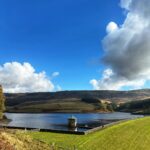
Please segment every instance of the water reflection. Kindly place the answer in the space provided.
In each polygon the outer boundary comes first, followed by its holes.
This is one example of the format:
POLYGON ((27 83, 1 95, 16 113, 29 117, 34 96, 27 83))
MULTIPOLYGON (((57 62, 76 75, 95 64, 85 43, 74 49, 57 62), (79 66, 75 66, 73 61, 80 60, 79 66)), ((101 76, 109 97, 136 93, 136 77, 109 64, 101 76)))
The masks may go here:
MULTIPOLYGON (((6 115, 9 119, 13 120, 7 125, 12 126, 19 127, 23 127, 42 128, 47 129, 64 130, 68 130, 67 124, 68 122, 68 118, 73 115, 70 113, 57 113, 43 114, 39 114, 13 113, 6 113, 6 115)), ((107 120, 124 119, 128 119, 133 118, 142 117, 142 115, 131 115, 130 113, 126 113, 116 112, 114 113, 104 113, 106 114, 100 113, 74 113, 73 116, 75 116, 78 120, 78 124, 83 127, 90 124, 99 123, 102 121, 100 120, 107 120)), ((86 130, 88 129, 82 128, 77 128, 76 130, 81 131, 86 130)))

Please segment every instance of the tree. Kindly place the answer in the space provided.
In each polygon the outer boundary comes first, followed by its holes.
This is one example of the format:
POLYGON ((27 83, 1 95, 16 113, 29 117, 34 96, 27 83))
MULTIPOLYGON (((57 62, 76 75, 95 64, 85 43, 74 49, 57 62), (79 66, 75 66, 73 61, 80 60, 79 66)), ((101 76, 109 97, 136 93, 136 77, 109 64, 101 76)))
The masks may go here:
POLYGON ((3 117, 3 113, 5 109, 5 103, 4 105, 5 101, 5 98, 3 94, 2 86, 0 84, 0 119, 4 118, 3 117))
POLYGON ((114 111, 112 105, 113 104, 107 104, 107 110, 110 111, 114 111))
POLYGON ((99 103, 99 109, 103 111, 107 111, 107 104, 102 102, 101 100, 99 103))

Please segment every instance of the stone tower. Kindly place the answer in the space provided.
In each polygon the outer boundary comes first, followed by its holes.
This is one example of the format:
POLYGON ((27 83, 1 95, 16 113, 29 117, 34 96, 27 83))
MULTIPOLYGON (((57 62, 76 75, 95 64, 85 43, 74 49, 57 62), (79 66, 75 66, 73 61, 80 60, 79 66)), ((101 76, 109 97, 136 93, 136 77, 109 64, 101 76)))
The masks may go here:
POLYGON ((68 127, 71 128, 76 128, 77 126, 77 118, 73 116, 69 118, 68 119, 68 127))

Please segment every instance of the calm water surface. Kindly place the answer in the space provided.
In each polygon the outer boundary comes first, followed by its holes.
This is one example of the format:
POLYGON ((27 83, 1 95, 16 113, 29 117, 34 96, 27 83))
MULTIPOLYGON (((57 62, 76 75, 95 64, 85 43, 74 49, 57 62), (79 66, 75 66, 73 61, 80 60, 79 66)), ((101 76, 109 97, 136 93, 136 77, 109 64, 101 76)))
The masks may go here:
MULTIPOLYGON (((113 113, 72 113, 56 113, 42 114, 16 113, 6 113, 6 115, 9 119, 13 120, 8 124, 8 126, 23 127, 42 128, 48 129, 63 130, 68 130, 67 126, 68 118, 72 116, 72 115, 74 116, 78 119, 78 123, 81 124, 88 124, 93 122, 97 122, 101 120, 102 119, 112 120, 113 119, 131 119, 133 118, 142 117, 142 115, 133 115, 129 113, 115 112, 113 113)), ((80 130, 85 130, 83 129, 77 129, 80 130)))

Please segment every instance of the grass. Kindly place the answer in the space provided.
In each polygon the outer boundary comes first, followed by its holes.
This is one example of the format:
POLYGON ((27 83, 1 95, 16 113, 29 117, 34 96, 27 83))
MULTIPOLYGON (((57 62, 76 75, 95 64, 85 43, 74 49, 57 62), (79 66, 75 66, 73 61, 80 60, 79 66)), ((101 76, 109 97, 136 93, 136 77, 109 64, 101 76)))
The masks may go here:
POLYGON ((0 150, 51 150, 50 146, 47 144, 37 140, 35 140, 28 135, 21 131, 15 130, 8 130, 0 129, 0 150))
POLYGON ((62 147, 66 150, 67 149, 73 149, 75 145, 77 150, 149 150, 150 136, 150 117, 145 117, 139 119, 127 121, 107 128, 87 135, 76 135, 62 134, 56 133, 36 132, 28 132, 27 134, 32 136, 35 139, 37 139, 45 142, 49 144, 55 143, 57 146, 61 146, 62 147))

